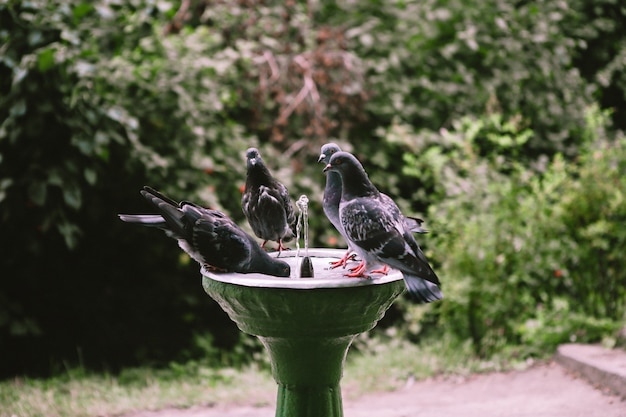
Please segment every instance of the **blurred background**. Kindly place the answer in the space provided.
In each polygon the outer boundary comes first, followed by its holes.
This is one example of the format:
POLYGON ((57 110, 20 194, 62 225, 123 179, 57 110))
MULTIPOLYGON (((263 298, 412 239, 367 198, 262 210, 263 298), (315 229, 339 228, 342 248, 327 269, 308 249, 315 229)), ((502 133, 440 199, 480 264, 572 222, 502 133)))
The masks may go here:
POLYGON ((289 189, 293 199, 308 194, 311 246, 346 247, 320 210, 324 176, 317 160, 321 145, 332 140, 359 157, 374 183, 397 201, 405 213, 423 218, 430 233, 418 238, 442 281, 445 300, 431 305, 414 306, 404 299, 397 301, 375 332, 418 343, 432 336, 470 347, 474 355, 485 358, 506 351, 524 359, 552 351, 558 343, 573 341, 616 343, 618 330, 624 323, 626 283, 626 89, 626 8, 615 0, 521 1, 492 0, 351 1, 69 0, 0 1, 0 379, 20 375, 47 376, 72 367, 112 371, 139 365, 157 366, 203 358, 231 366, 255 359, 260 345, 240 332, 202 289, 199 268, 164 233, 121 223, 116 214, 151 211, 137 191, 147 184, 179 200, 186 199, 225 211, 248 230, 239 202, 245 178, 245 148, 258 146, 269 168, 289 189))

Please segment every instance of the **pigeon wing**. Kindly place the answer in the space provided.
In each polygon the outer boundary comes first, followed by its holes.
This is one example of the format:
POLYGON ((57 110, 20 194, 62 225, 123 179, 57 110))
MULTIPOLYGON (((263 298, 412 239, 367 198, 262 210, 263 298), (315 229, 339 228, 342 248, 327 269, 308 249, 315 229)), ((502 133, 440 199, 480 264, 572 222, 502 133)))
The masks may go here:
POLYGON ((290 201, 285 189, 284 193, 278 189, 262 185, 256 190, 259 190, 251 194, 248 212, 249 216, 248 218, 250 225, 257 236, 263 239, 278 241, 280 239, 290 240, 293 236, 290 226, 289 221, 295 222, 295 215, 290 201))
POLYGON ((403 272, 422 278, 435 284, 439 284, 439 280, 428 264, 412 236, 404 227, 404 222, 395 204, 391 205, 384 201, 374 198, 357 198, 341 209, 342 223, 347 235, 355 244, 375 257, 380 261, 403 272))
POLYGON ((221 212, 216 212, 211 216, 204 216, 196 222, 194 229, 194 244, 205 259, 208 264, 223 270, 244 273, 257 272, 287 278, 290 274, 290 266, 281 260, 271 258, 258 244, 254 239, 229 218, 221 212))
POLYGON ((239 272, 247 272, 246 267, 250 262, 251 251, 250 247, 250 243, 246 233, 242 230, 229 218, 219 212, 207 213, 196 221, 193 228, 193 245, 202 256, 206 263, 223 270, 239 272))
POLYGON ((374 255, 379 252, 394 235, 393 225, 390 220, 389 215, 377 201, 371 198, 357 198, 340 204, 340 216, 343 228, 348 239, 362 249, 374 255))
POLYGON ((282 183, 276 182, 277 186, 278 193, 280 200, 285 212, 286 229, 284 232, 283 240, 288 241, 292 240, 295 235, 294 231, 296 218, 295 212, 293 207, 292 202, 287 189, 282 183))

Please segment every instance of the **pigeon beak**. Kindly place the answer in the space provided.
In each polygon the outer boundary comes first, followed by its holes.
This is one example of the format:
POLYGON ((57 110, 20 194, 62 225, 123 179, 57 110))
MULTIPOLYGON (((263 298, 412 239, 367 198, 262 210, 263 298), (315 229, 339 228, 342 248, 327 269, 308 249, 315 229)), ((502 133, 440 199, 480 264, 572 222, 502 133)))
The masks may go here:
POLYGON ((318 163, 320 163, 326 158, 325 154, 321 154, 318 159, 318 163))
POLYGON ((323 170, 323 172, 326 172, 331 169, 331 164, 327 164, 323 170))

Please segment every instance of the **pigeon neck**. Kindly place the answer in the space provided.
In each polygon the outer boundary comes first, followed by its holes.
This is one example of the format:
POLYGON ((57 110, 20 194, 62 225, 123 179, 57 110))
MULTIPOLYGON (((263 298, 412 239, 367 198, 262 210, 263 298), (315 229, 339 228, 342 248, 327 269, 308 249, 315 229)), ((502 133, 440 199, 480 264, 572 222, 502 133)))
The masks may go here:
POLYGON ((339 188, 340 191, 342 183, 341 175, 338 173, 334 171, 330 171, 328 172, 327 173, 327 179, 325 189, 326 192, 330 192, 334 191, 339 188))
POLYGON ((353 167, 342 175, 343 189, 343 194, 345 199, 349 199, 359 197, 377 196, 379 193, 378 189, 371 183, 367 174, 364 170, 357 167, 353 167))
POLYGON ((252 184, 261 185, 268 185, 271 183, 272 179, 268 169, 263 165, 257 164, 249 168, 249 173, 247 177, 247 181, 252 184))

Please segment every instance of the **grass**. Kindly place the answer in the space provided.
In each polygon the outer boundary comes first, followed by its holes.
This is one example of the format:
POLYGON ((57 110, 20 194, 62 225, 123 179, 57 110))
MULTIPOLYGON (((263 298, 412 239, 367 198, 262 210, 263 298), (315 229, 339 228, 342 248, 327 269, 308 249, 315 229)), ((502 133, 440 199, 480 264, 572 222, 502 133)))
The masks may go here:
MULTIPOLYGON (((236 370, 227 368, 215 369, 193 362, 185 364, 174 364, 163 370, 144 368, 129 369, 117 375, 87 373, 79 369, 71 370, 64 375, 48 379, 18 378, 0 383, 0 417, 71 417, 118 416, 141 410, 155 410, 172 407, 179 408, 220 403, 254 405, 275 405, 276 385, 268 370, 252 365, 236 370)), ((481 361, 472 356, 470 346, 441 340, 415 345, 393 338, 385 342, 369 339, 364 336, 355 342, 360 351, 351 353, 346 363, 342 385, 344 398, 356 398, 370 392, 395 390, 402 387, 411 380, 440 375, 454 375, 526 367, 526 362, 516 363, 508 357, 493 358, 489 361, 481 361)))
POLYGON ((237 404, 267 405, 273 402, 275 395, 275 384, 268 372, 260 372, 251 367, 242 370, 224 369, 216 370, 198 366, 193 373, 181 373, 173 370, 155 371, 148 368, 132 369, 115 376, 104 374, 86 374, 80 371, 71 371, 66 375, 48 379, 16 379, 0 383, 0 417, 74 417, 113 416, 126 414, 140 410, 155 410, 172 407, 184 408, 196 405, 209 405, 223 402, 237 404))

